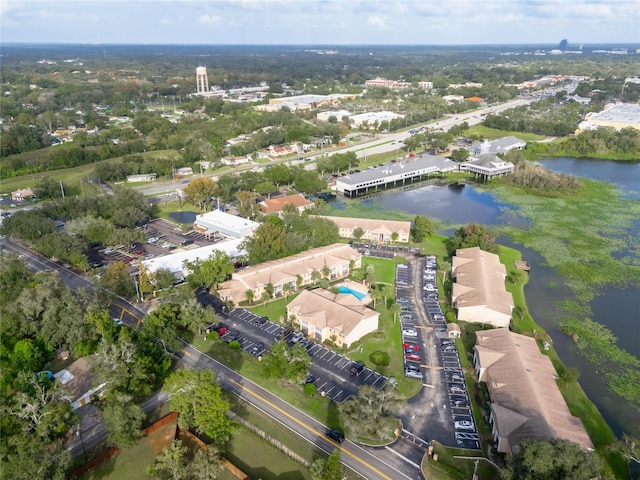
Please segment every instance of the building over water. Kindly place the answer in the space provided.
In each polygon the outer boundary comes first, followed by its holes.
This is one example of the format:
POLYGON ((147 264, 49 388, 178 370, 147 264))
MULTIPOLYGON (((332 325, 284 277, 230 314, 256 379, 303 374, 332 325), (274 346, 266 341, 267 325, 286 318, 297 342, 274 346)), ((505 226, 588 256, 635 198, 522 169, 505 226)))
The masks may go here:
POLYGON ((458 168, 458 164, 450 159, 422 153, 417 156, 371 168, 364 171, 339 177, 336 181, 336 190, 346 196, 355 197, 375 191, 380 188, 395 187, 405 185, 447 172, 453 171, 458 168))

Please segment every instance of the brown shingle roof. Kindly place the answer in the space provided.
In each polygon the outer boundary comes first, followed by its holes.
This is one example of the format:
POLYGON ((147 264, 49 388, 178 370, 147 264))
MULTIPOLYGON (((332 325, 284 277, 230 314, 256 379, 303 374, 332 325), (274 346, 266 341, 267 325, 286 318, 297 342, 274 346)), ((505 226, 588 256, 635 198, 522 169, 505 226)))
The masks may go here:
POLYGON ((264 200, 265 201, 260 202, 260 209, 265 214, 281 212, 286 204, 291 204, 298 208, 313 205, 313 202, 298 194, 293 194, 287 196, 264 200))
POLYGON ((495 427, 500 437, 504 437, 510 449, 515 453, 520 442, 526 438, 566 439, 574 442, 585 448, 594 448, 580 419, 572 416, 555 381, 556 371, 549 358, 541 353, 534 339, 512 332, 507 329, 477 331, 477 343, 475 348, 478 365, 482 372, 480 380, 485 381, 490 393, 495 427))

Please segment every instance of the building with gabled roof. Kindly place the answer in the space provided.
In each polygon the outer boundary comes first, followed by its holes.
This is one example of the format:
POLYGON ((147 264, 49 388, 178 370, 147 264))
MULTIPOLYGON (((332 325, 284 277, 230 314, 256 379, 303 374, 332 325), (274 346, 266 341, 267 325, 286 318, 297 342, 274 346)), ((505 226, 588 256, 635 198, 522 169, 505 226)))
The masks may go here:
POLYGON ((526 146, 526 142, 514 136, 507 136, 491 141, 485 139, 483 142, 474 142, 470 148, 470 152, 472 155, 505 153, 514 149, 523 150, 526 146))
POLYGON ((349 293, 334 293, 326 289, 319 288, 311 290, 304 290, 293 300, 287 306, 287 317, 299 325, 302 332, 320 342, 330 339, 337 347, 348 346, 359 340, 365 335, 378 330, 379 313, 363 305, 363 301, 349 293))
POLYGON ((496 176, 512 173, 515 167, 514 164, 501 158, 494 154, 486 153, 488 154, 481 154, 465 162, 461 163, 460 170, 466 171, 482 177, 486 180, 496 176))
POLYGON ((573 442, 585 449, 593 449, 593 445, 580 419, 571 414, 556 382, 557 373, 549 357, 541 353, 535 339, 512 332, 507 329, 478 330, 476 344, 474 348, 474 364, 479 380, 486 383, 490 398, 491 406, 490 420, 498 451, 510 456, 518 453, 520 443, 526 439, 565 439, 573 442))
POLYGON ((15 201, 19 202, 32 197, 34 194, 33 190, 30 188, 23 188, 25 189, 21 189, 11 192, 11 197, 13 201, 15 201))
POLYGON ((322 217, 334 222, 338 227, 341 238, 354 238, 353 231, 357 228, 361 228, 364 232, 361 239, 375 243, 389 243, 393 241, 392 237, 395 232, 399 235, 395 242, 406 243, 409 241, 411 226, 411 222, 379 219, 370 219, 346 217, 324 216, 322 217))
POLYGON ((247 299, 247 290, 251 290, 255 299, 260 298, 269 284, 273 286, 273 297, 283 296, 287 292, 294 292, 299 290, 302 286, 311 284, 317 280, 316 276, 323 277, 325 270, 330 280, 347 277, 351 269, 360 268, 362 255, 346 244, 338 243, 316 248, 287 257, 244 268, 234 273, 232 279, 221 284, 217 292, 222 300, 230 300, 237 304, 247 299))
POLYGON ((300 213, 305 210, 314 206, 314 202, 304 197, 302 194, 298 193, 270 199, 266 199, 260 202, 259 205, 261 212, 265 214, 270 214, 274 213, 281 214, 286 204, 293 205, 300 213))
POLYGON ((452 277, 454 281, 452 288, 452 304, 457 310, 459 320, 475 323, 489 324, 495 327, 508 327, 511 321, 514 302, 511 293, 507 291, 505 286, 506 270, 505 266, 501 263, 498 255, 484 251, 477 247, 457 249, 456 255, 452 257, 452 277))

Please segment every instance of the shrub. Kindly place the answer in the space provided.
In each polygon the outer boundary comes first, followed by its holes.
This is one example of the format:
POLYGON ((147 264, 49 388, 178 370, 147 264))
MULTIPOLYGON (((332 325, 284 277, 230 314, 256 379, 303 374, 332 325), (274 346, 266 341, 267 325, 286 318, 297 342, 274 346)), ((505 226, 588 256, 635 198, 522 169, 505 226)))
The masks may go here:
POLYGON ((390 358, 388 353, 383 351, 375 351, 369 356, 369 360, 375 365, 381 367, 385 366, 389 366, 390 362, 390 358))

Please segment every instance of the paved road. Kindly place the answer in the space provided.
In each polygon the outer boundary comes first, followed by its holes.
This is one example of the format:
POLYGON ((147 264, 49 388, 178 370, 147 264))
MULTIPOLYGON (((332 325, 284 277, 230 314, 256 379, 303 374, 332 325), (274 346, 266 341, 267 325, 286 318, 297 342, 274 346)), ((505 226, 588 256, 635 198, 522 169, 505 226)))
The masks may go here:
MULTIPOLYGON (((340 450, 343 463, 367 479, 410 480, 421 477, 418 463, 405 457, 403 453, 392 448, 371 449, 362 447, 348 440, 339 445, 326 437, 327 427, 303 412, 296 409, 264 389, 208 356, 185 342, 183 350, 176 355, 190 368, 203 369, 212 368, 216 373, 216 378, 222 387, 249 402, 298 434, 302 438, 330 454, 336 447, 340 450)), ((20 255, 29 263, 31 271, 56 271, 67 285, 73 289, 94 287, 91 282, 79 275, 8 238, 1 239, 3 249, 20 255)), ((73 438, 69 447, 74 455, 78 455, 103 439, 105 435, 104 429, 96 426, 91 428, 90 432, 81 428, 82 433, 73 438)), ((111 314, 119 316, 129 327, 138 328, 145 315, 143 311, 119 298, 111 308, 111 314)), ((148 400, 145 407, 152 409, 164 399, 160 396, 148 400)), ((395 442, 401 446, 403 441, 395 442)))

